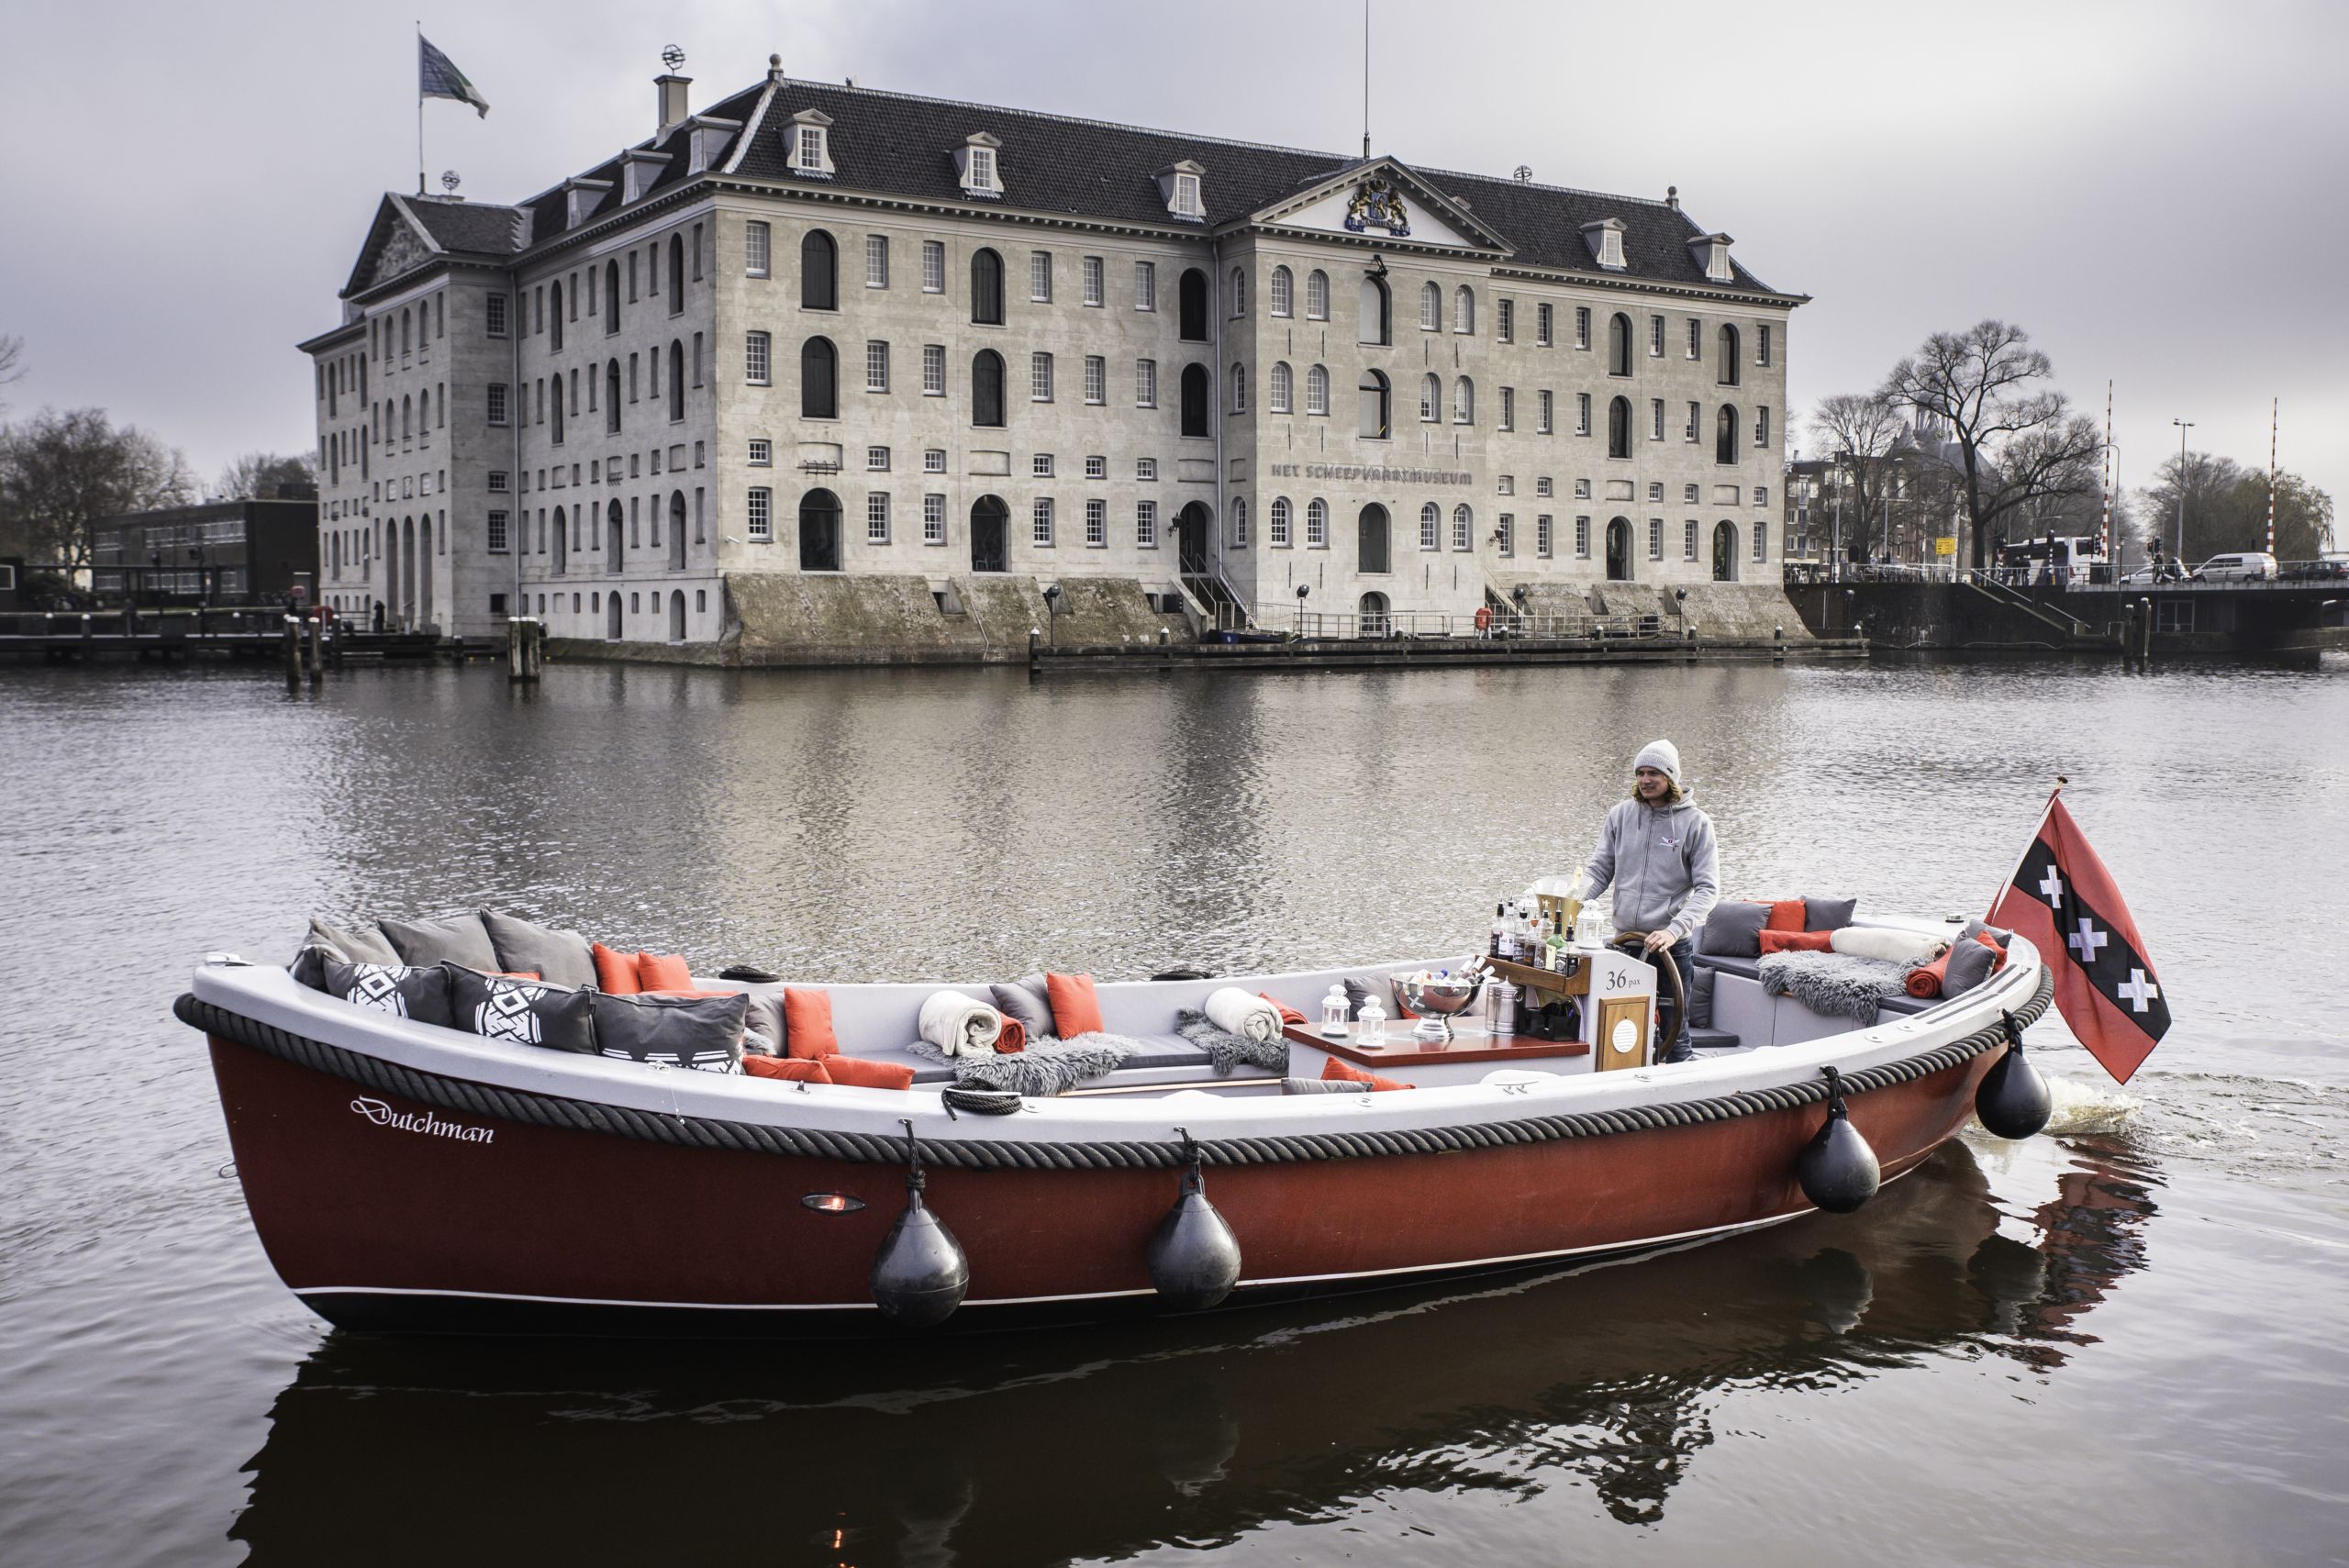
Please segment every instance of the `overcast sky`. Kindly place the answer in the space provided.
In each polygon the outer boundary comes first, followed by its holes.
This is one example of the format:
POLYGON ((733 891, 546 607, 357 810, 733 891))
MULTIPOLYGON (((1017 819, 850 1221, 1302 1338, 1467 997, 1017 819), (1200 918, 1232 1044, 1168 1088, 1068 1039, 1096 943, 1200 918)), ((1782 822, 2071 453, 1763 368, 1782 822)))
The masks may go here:
MULTIPOLYGON (((2282 398, 2282 462, 2349 503, 2349 4, 1842 4, 1374 3, 1370 107, 1374 149, 1415 162, 1654 197, 1675 183, 1697 222, 1734 234, 1739 257, 1774 286, 1812 295, 1789 331, 1793 404, 1869 385, 1929 332, 1997 316, 2022 323, 2054 361, 2060 384, 2100 416, 2110 378, 2122 482, 2141 484, 2193 418, 2193 445, 2265 465, 2270 396, 2282 398)), ((339 320, 337 298, 382 190, 417 183, 413 22, 367 7, 236 0, 211 6, 0 0, 7 24, 0 75, 0 331, 24 337, 30 374, 1 394, 18 417, 42 406, 101 405, 181 447, 207 479, 238 451, 313 445, 309 370, 291 345, 339 320)), ((1192 0, 1179 7, 1110 0, 793 0, 793 4, 474 4, 425 11, 423 28, 492 102, 489 117, 439 100, 425 106, 429 172, 461 171, 468 197, 507 202, 537 192, 650 133, 661 49, 682 47, 696 107, 758 80, 774 50, 794 75, 1348 153, 1360 145, 1361 0, 1192 0)))

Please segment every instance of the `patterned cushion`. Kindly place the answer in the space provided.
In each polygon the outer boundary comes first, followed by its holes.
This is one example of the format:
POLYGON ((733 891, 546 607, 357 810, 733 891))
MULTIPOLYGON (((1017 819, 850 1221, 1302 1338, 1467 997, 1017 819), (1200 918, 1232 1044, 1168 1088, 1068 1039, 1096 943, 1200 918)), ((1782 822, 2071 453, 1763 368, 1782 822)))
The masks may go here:
POLYGON ((718 996, 614 996, 590 992, 596 1051, 601 1056, 715 1073, 740 1073, 747 1000, 740 993, 718 996))
POLYGON ((594 991, 507 976, 485 974, 455 963, 441 966, 448 976, 450 1004, 455 1026, 490 1039, 580 1053, 594 1053, 596 1049, 591 999, 594 991))
POLYGON ((416 1021, 447 1027, 452 1024, 446 973, 438 966, 407 966, 367 962, 347 963, 329 959, 324 963, 327 993, 359 1006, 416 1021))
POLYGON ((508 972, 535 972, 551 984, 571 987, 595 986, 596 974, 588 940, 575 931, 552 929, 495 911, 485 910, 479 913, 498 961, 495 968, 508 972))
POLYGON ((483 972, 495 972, 510 967, 533 968, 537 965, 508 966, 501 962, 480 914, 470 913, 440 920, 426 921, 383 920, 378 923, 403 962, 413 965, 433 965, 451 962, 483 972))

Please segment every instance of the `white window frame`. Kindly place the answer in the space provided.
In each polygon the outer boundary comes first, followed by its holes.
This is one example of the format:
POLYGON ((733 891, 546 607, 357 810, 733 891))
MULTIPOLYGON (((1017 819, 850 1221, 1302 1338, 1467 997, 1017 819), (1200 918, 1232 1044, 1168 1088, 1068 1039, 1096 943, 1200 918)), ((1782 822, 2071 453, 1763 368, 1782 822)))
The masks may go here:
POLYGON ((765 438, 751 438, 747 443, 746 462, 748 466, 762 467, 772 467, 772 439, 765 438))
POLYGON ((756 486, 749 488, 746 497, 746 538, 751 542, 771 542, 773 538, 772 511, 772 491, 769 487, 756 486))
POLYGON ((1051 251, 1043 250, 1031 250, 1030 281, 1030 303, 1051 303, 1052 298, 1052 256, 1051 251))
POLYGON ((1086 307, 1101 307, 1105 302, 1105 262, 1103 257, 1090 255, 1081 258, 1081 283, 1082 303, 1086 307))
POLYGON ((1136 460, 1135 478, 1138 483, 1155 483, 1158 478, 1157 460, 1153 457, 1141 457, 1136 460))
POLYGON ((865 391, 874 394, 887 394, 890 390, 889 343, 885 340, 870 339, 865 345, 865 391))
POLYGON ((942 241, 926 239, 922 246, 921 289, 922 293, 942 295, 945 291, 945 247, 942 241))
POLYGON ((892 449, 885 445, 868 445, 866 451, 866 472, 890 472, 892 465, 892 449))
POLYGON ((1308 273, 1307 283, 1306 319, 1317 321, 1327 321, 1330 317, 1329 281, 1325 272, 1317 269, 1308 273))
POLYGON ((1108 476, 1108 463, 1106 455, 1096 454, 1086 456, 1084 462, 1084 476, 1089 480, 1106 480, 1108 476))
POLYGON ((1051 478, 1055 476, 1056 464, 1054 455, 1050 453, 1036 453, 1031 455, 1031 477, 1051 478))
POLYGON ((491 509, 486 513, 484 537, 486 552, 494 554, 507 554, 510 549, 510 512, 505 509, 491 509))
POLYGON ((926 473, 941 474, 947 473, 947 453, 945 449, 928 448, 924 450, 922 472, 926 473))
POLYGON ((1134 264, 1134 309, 1138 312, 1155 312, 1155 264, 1148 260, 1137 260, 1134 264))
POLYGON ((1085 501, 1085 542, 1087 549, 1107 549, 1107 500, 1094 496, 1085 501))
POLYGON ((1156 361, 1150 359, 1138 359, 1136 362, 1136 406, 1143 408, 1153 408, 1157 406, 1157 391, 1156 361))
POLYGON ((772 239, 770 223, 763 220, 751 220, 745 223, 744 237, 745 276, 768 279, 772 274, 772 239))
POLYGON ((1156 549, 1158 545, 1157 504, 1154 500, 1141 500, 1137 502, 1136 516, 1136 544, 1139 549, 1156 549))
POLYGON ((889 239, 883 235, 868 234, 865 239, 865 286, 869 289, 886 289, 889 285, 889 239))
POLYGON ((1541 389, 1537 395, 1537 434, 1550 435, 1554 433, 1554 393, 1550 389, 1541 389))
POLYGON ((1325 549, 1329 547, 1329 507, 1325 498, 1316 497, 1309 501, 1307 507, 1306 547, 1309 549, 1325 549))
POLYGON ((1329 395, 1330 377, 1326 367, 1316 363, 1308 371, 1305 403, 1305 414, 1309 417, 1327 417, 1329 412, 1329 395))
POLYGON ((1292 318, 1294 307, 1294 277, 1290 269, 1285 265, 1277 265, 1274 270, 1268 291, 1269 315, 1277 318, 1292 318))
POLYGON ((1591 541, 1591 517, 1586 515, 1577 515, 1575 520, 1575 555, 1576 559, 1587 560, 1590 554, 1591 541))
POLYGON ((1553 557, 1554 536, 1554 517, 1549 514, 1538 514, 1536 519, 1536 557, 1542 559, 1550 559, 1553 557))
POLYGON ((867 494, 867 544, 885 546, 890 542, 890 493, 884 491, 874 491, 867 494))
POLYGON ((1575 346, 1577 350, 1587 350, 1591 348, 1592 319, 1592 308, 1586 306, 1575 307, 1575 346))
POLYGON ((745 334, 745 377, 747 384, 764 386, 772 385, 772 346, 771 334, 763 330, 751 330, 745 334))
POLYGON ((1037 549, 1052 549, 1054 544, 1054 505, 1052 497, 1037 497, 1031 505, 1031 542, 1037 549))
POLYGON ((947 498, 943 494, 929 493, 923 496, 923 541, 926 546, 944 546, 947 542, 947 498))
POLYGON ((1455 551, 1468 551, 1474 549, 1474 519, 1472 508, 1464 503, 1455 506, 1452 515, 1452 549, 1455 551))
POLYGON ((1268 511, 1267 541, 1271 548, 1286 549, 1291 547, 1291 506, 1287 498, 1284 496, 1273 499, 1268 511))
POLYGON ((1084 402, 1089 406, 1102 406, 1106 404, 1106 357, 1098 355, 1087 355, 1084 362, 1084 402))
POLYGON ((922 393, 924 396, 941 397, 946 394, 945 347, 940 344, 927 344, 923 346, 922 378, 922 393))
POLYGON ((1652 517, 1649 522, 1649 548, 1648 558, 1652 562, 1664 561, 1664 518, 1652 517))
POLYGON ((1286 415, 1292 413, 1294 402, 1293 371, 1286 361, 1275 361, 1268 377, 1268 412, 1286 415))
POLYGON ((1578 437, 1587 438, 1592 435, 1593 414, 1593 398, 1590 393, 1577 393, 1576 410, 1577 418, 1575 433, 1578 437))
POLYGON ((1054 362, 1052 354, 1048 351, 1036 350, 1031 352, 1030 381, 1030 400, 1034 403, 1051 404, 1054 399, 1054 362))

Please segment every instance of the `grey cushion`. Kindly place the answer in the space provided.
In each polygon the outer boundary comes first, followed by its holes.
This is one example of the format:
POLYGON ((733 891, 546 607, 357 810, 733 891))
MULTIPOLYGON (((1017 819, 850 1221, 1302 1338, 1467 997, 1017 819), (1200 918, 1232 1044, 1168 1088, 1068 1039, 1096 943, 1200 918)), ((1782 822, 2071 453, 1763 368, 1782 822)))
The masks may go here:
POLYGON ((740 1073, 748 999, 739 994, 722 997, 616 996, 591 991, 596 1051, 603 1056, 717 1073, 740 1073))
POLYGON ((496 957, 495 969, 510 973, 535 973, 550 984, 576 988, 596 986, 597 979, 589 941, 575 931, 552 929, 495 911, 483 910, 479 915, 496 957))
POLYGON ((362 1007, 423 1023, 449 1026, 452 1023, 446 973, 438 966, 408 966, 366 962, 348 963, 330 959, 325 962, 326 990, 330 995, 362 1007))
POLYGON ((1805 929, 1809 932, 1839 930, 1851 925, 1856 906, 1856 898, 1818 898, 1804 896, 1805 929))
POLYGON ((309 988, 320 991, 327 990, 325 966, 328 962, 349 962, 324 946, 313 943, 304 946, 292 962, 287 965, 288 972, 297 983, 309 988))
POLYGON ((1000 1012, 1021 1022, 1031 1043, 1041 1038, 1056 1036, 1045 976, 1040 973, 1006 984, 993 984, 989 987, 995 1005, 1000 1012))
POLYGON ((2009 930, 1991 927, 1979 918, 1971 918, 1965 924, 1962 935, 1968 938, 1987 933, 2003 948, 2010 946, 2014 934, 2009 930))
POLYGON ((780 1056, 787 1053, 787 1037, 783 1004, 783 988, 779 985, 746 990, 745 1052, 780 1056), (753 1034, 763 1039, 763 1045, 753 1039, 753 1034))
POLYGON ((585 1054, 596 1050, 591 1003, 593 988, 577 988, 482 973, 459 964, 441 966, 448 976, 450 1004, 456 1026, 487 1038, 585 1054))
POLYGON ((1769 918, 1770 905, 1735 901, 1723 901, 1717 903, 1701 928, 1698 951, 1732 957, 1759 958, 1758 936, 1769 918))
POLYGON ((330 955, 347 962, 399 963, 401 957, 373 921, 349 928, 336 928, 312 917, 306 942, 327 949, 330 955))
POLYGON ((1958 941, 1952 948, 1944 973, 1943 995, 1945 998, 1960 995, 1984 984, 1993 972, 1998 961, 1998 954, 1981 941, 1968 938, 1958 941))
POLYGON ((440 920, 415 922, 385 919, 379 922, 401 962, 412 965, 434 965, 449 962, 486 973, 504 969, 480 915, 470 913, 440 920))
POLYGON ((1402 1011, 1399 1000, 1386 976, 1348 977, 1341 982, 1348 1000, 1348 1018, 1358 1019, 1364 1004, 1373 994, 1376 995, 1390 1021, 1401 1017, 1402 1011))
POLYGON ((1711 966, 1691 965, 1687 1024, 1693 1031, 1711 1028, 1716 972, 1711 966))

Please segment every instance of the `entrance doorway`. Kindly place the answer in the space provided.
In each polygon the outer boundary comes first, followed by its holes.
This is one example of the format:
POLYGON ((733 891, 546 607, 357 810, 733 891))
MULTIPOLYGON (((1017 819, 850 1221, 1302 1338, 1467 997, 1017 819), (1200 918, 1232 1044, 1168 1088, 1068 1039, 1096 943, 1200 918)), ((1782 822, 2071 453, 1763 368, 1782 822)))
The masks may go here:
MULTIPOLYGON (((1384 574, 1391 572, 1390 519, 1386 509, 1377 503, 1363 507, 1358 519, 1358 572, 1384 574)), ((1377 597, 1383 599, 1383 595, 1372 595, 1365 597, 1377 597)))
POLYGON ((1176 520, 1179 572, 1186 575, 1202 575, 1208 571, 1208 511, 1203 504, 1194 501, 1184 507, 1176 520))
POLYGON ((617 590, 607 595, 607 621, 606 633, 607 640, 618 641, 623 639, 623 628, 621 596, 617 590))
POLYGON ((1606 553, 1606 577, 1608 581, 1623 582, 1632 581, 1631 528, 1628 518, 1619 517, 1610 520, 1607 527, 1605 540, 1606 553))
POLYGON ((999 497, 985 495, 974 504, 971 515, 972 542, 972 572, 999 573, 1008 572, 1008 506, 999 497))
POLYGON ((1733 582, 1737 580, 1738 558, 1736 526, 1729 520, 1721 520, 1717 524, 1712 539, 1712 579, 1717 582, 1733 582))
MULTIPOLYGON (((799 507, 800 569, 804 572, 837 572, 841 570, 841 504, 829 490, 816 489, 805 495, 799 507)), ((682 520, 673 509, 672 527, 675 530, 682 520)), ((676 601, 681 616, 682 597, 676 601)), ((673 635, 682 639, 681 631, 673 635)))
POLYGON ((1390 635, 1391 628, 1389 599, 1384 593, 1374 591, 1362 595, 1358 606, 1359 636, 1365 638, 1385 638, 1390 635))

